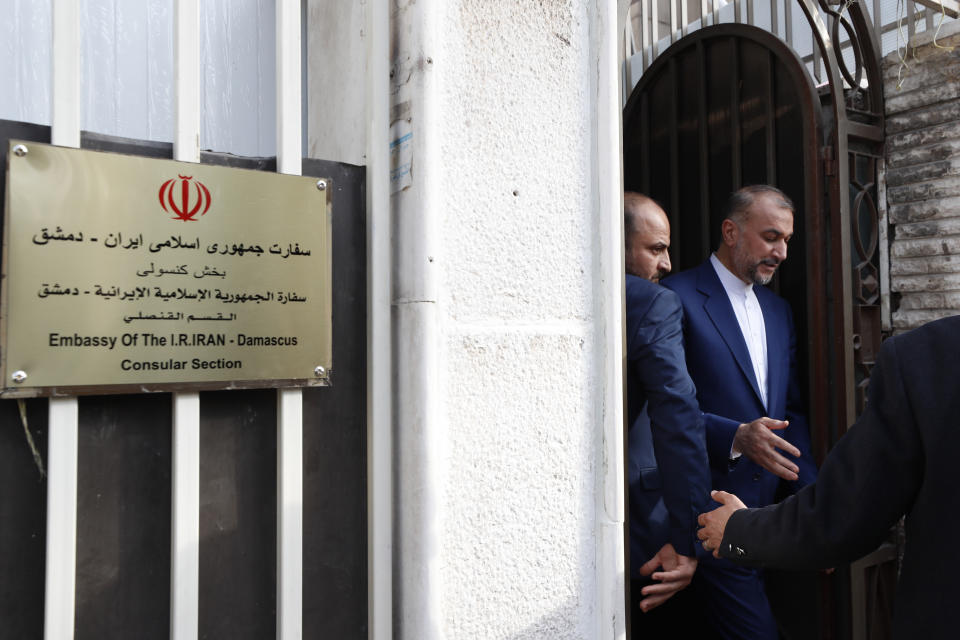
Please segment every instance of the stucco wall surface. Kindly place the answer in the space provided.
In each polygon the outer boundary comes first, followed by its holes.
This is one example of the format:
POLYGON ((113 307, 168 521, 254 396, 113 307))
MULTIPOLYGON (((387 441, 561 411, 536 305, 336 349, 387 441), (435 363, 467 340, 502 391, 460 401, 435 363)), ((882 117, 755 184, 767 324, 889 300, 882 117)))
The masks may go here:
POLYGON ((595 597, 597 423, 594 409, 600 400, 593 354, 596 344, 591 285, 593 259, 590 175, 589 17, 586 3, 575 0, 479 2, 445 1, 431 63, 438 78, 440 196, 438 323, 442 342, 440 368, 445 381, 439 409, 447 435, 440 566, 443 600, 443 633, 450 638, 588 638, 595 597))
POLYGON ((946 20, 935 44, 932 32, 922 34, 902 66, 899 55, 891 52, 883 61, 886 110, 886 175, 889 218, 893 231, 890 252, 891 291, 899 295, 899 307, 892 313, 894 330, 907 330, 934 319, 960 313, 960 97, 960 22, 946 20))

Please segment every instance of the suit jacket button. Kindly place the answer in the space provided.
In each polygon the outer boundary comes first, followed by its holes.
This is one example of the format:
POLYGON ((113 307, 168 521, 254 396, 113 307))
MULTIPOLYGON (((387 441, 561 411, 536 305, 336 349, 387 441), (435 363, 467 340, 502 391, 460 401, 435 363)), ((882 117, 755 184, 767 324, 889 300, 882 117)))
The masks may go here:
POLYGON ((755 481, 755 482, 760 480, 762 476, 762 473, 758 471, 753 476, 753 481, 755 481))

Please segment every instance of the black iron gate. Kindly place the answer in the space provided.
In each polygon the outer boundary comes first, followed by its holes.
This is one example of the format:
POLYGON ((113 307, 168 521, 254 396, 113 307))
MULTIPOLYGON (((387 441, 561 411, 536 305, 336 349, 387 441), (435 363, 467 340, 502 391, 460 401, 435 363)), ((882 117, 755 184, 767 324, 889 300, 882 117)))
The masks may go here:
MULTIPOLYGON (((724 204, 731 191, 748 184, 774 184, 786 192, 797 206, 789 259, 783 264, 773 285, 793 305, 798 335, 798 361, 808 362, 813 372, 827 369, 827 300, 820 285, 825 281, 825 253, 817 249, 824 244, 823 188, 819 138, 822 128, 818 95, 800 59, 780 41, 763 30, 744 25, 722 25, 699 30, 675 44, 654 62, 635 89, 624 111, 624 188, 645 193, 663 203, 671 219, 671 241, 675 272, 700 264, 718 245, 724 204)), ((811 380, 810 424, 817 452, 826 450, 828 402, 819 377, 811 380)))
MULTIPOLYGON (((750 25, 724 24, 697 30, 674 44, 655 60, 633 91, 624 111, 624 189, 644 192, 662 203, 671 219, 673 266, 678 271, 701 263, 718 244, 723 204, 730 192, 744 185, 767 183, 781 187, 796 203, 795 236, 788 256, 772 286, 792 304, 797 328, 798 358, 806 373, 810 424, 815 456, 820 461, 861 410, 869 373, 882 336, 879 278, 879 218, 877 208, 877 179, 882 146, 882 94, 878 48, 862 9, 852 2, 839 7, 803 0, 799 3, 810 21, 829 82, 815 88, 806 62, 776 36, 750 25), (830 43, 847 41, 847 61, 830 43)), ((886 546, 829 579, 811 578, 803 594, 820 593, 798 608, 797 578, 786 592, 792 605, 780 611, 797 637, 882 638, 889 630, 891 583, 895 576, 896 549, 886 546)))

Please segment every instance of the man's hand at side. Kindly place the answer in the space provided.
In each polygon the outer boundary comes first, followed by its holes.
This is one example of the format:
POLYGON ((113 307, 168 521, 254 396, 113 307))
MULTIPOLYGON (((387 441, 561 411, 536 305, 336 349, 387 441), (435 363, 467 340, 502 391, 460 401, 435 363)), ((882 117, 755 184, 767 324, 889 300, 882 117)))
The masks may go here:
POLYGON ((777 449, 781 450, 795 457, 800 457, 801 453, 799 449, 773 432, 787 427, 789 423, 785 421, 777 420, 767 417, 761 417, 749 423, 741 424, 735 434, 732 447, 733 453, 741 453, 772 473, 788 481, 797 480, 799 467, 793 462, 784 457, 777 449))
POLYGON ((703 513, 698 516, 698 522, 702 528, 698 530, 697 536, 701 541, 705 550, 712 551, 715 557, 720 558, 718 550, 722 541, 727 522, 734 511, 747 507, 737 496, 726 492, 713 490, 710 496, 722 506, 709 512, 703 513))
POLYGON ((642 588, 641 593, 644 597, 640 601, 640 607, 642 611, 647 612, 660 605, 682 589, 689 585, 697 566, 697 558, 679 555, 671 544, 667 543, 648 561, 640 569, 640 573, 645 576, 649 576, 660 583, 648 585, 642 588), (656 571, 659 566, 660 571, 656 571))

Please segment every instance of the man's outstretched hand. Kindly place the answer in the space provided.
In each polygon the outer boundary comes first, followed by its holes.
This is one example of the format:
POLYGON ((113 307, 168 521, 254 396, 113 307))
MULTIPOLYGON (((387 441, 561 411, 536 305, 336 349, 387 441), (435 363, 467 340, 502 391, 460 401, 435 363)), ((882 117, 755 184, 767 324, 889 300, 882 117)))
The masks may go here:
POLYGON ((660 605, 682 589, 689 585, 695 571, 697 564, 696 558, 678 554, 671 543, 667 543, 648 561, 640 569, 640 573, 645 576, 649 576, 660 583, 648 585, 642 588, 641 593, 644 597, 640 601, 640 607, 643 612, 647 612, 660 605))
POLYGON ((702 528, 698 530, 697 536, 701 541, 704 549, 712 552, 715 557, 720 558, 718 550, 722 541, 728 519, 734 511, 747 507, 737 496, 726 492, 713 490, 711 494, 712 499, 721 504, 721 506, 709 512, 703 513, 698 516, 698 522, 702 528))
POLYGON ((734 437, 732 448, 733 452, 745 455, 762 467, 781 478, 791 481, 798 479, 799 466, 779 453, 778 448, 795 457, 800 457, 801 453, 799 449, 787 441, 773 433, 773 430, 781 430, 788 426, 788 421, 777 420, 767 417, 761 417, 749 423, 744 423, 739 426, 734 437))

